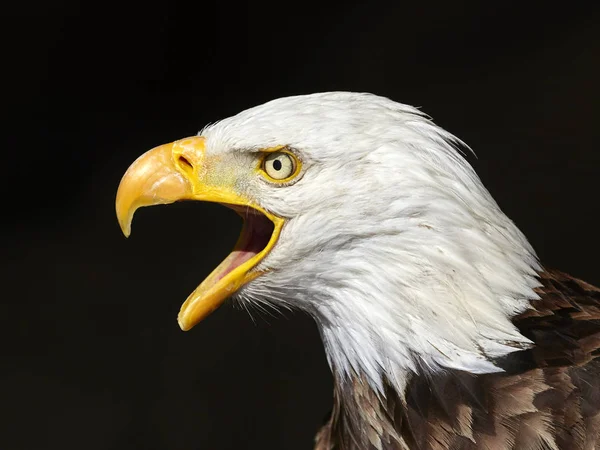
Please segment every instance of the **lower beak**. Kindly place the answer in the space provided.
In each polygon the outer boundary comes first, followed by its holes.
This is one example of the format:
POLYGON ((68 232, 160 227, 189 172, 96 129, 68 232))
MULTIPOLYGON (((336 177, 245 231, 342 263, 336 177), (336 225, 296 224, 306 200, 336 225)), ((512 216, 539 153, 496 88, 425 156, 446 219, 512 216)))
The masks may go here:
POLYGON ((184 331, 190 329, 217 308, 243 285, 260 275, 254 268, 266 255, 276 242, 284 220, 272 215, 235 192, 233 186, 211 185, 204 183, 202 174, 207 170, 204 137, 191 137, 161 146, 147 152, 133 163, 122 178, 116 197, 116 213, 121 228, 125 236, 129 236, 134 213, 139 207, 171 203, 181 200, 191 200, 208 201, 222 203, 244 213, 245 226, 233 252, 208 276, 188 298, 182 306, 178 318, 179 325, 184 331), (246 247, 256 248, 256 242, 250 243, 254 232, 265 244, 263 250, 250 252, 246 247))

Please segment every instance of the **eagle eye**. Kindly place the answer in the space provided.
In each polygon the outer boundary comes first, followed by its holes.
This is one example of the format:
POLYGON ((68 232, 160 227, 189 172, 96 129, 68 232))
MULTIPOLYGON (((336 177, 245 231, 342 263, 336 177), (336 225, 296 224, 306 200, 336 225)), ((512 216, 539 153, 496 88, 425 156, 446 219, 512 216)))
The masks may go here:
POLYGON ((275 151, 277 152, 268 153, 263 160, 261 168, 269 179, 280 182, 283 181, 287 181, 297 174, 299 166, 297 159, 290 153, 283 151, 275 151))

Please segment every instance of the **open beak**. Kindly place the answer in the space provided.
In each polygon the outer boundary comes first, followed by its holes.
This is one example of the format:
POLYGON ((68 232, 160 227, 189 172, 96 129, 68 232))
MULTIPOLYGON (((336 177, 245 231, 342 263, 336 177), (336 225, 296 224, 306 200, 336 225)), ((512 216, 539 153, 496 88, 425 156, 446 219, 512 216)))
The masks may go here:
POLYGON ((208 201, 221 203, 237 211, 244 219, 244 226, 234 250, 196 289, 183 304, 178 316, 178 322, 183 331, 189 330, 217 308, 241 287, 262 273, 254 268, 266 256, 276 243, 284 221, 280 218, 269 213, 257 205, 235 192, 234 185, 224 177, 207 176, 212 166, 205 154, 204 137, 190 137, 152 149, 136 160, 129 168, 121 180, 116 197, 116 213, 121 228, 126 237, 130 234, 133 215, 139 207, 171 203, 182 200, 208 201))

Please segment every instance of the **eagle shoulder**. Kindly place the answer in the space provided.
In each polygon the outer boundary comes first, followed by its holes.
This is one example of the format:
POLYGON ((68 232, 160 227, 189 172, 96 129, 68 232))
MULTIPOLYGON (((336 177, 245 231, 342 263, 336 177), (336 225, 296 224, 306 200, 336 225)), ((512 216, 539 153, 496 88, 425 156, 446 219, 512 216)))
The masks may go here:
POLYGON ((377 449, 382 450, 412 449, 425 450, 541 449, 564 450, 594 449, 600 442, 600 318, 600 289, 559 271, 547 270, 539 274, 541 285, 536 291, 541 298, 532 302, 532 308, 514 318, 513 322, 522 334, 534 342, 531 348, 510 354, 496 362, 505 372, 480 375, 454 370, 433 374, 422 373, 409 380, 403 393, 394 392, 389 382, 384 396, 377 395, 359 373, 350 380, 339 380, 335 373, 334 409, 329 420, 317 435, 315 449, 322 450, 377 449))

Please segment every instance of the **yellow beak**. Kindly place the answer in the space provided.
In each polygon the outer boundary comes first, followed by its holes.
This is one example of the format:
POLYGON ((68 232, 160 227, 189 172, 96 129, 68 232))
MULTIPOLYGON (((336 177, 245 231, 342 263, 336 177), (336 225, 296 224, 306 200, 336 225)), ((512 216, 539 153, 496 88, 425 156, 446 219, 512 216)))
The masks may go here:
POLYGON ((284 221, 280 218, 269 213, 257 205, 235 192, 232 185, 218 185, 207 181, 206 173, 209 170, 205 153, 204 137, 191 137, 160 146, 149 151, 136 160, 129 168, 121 180, 116 197, 116 213, 121 229, 126 237, 130 235, 132 218, 135 212, 140 207, 161 204, 166 204, 181 200, 193 200, 217 202, 231 207, 240 213, 245 220, 245 224, 237 244, 233 251, 198 287, 182 305, 178 318, 180 328, 186 332, 216 309, 242 286, 262 273, 253 269, 269 252, 277 240, 284 221), (249 243, 259 227, 266 244, 260 251, 248 251, 249 243), (269 223, 268 227, 269 237, 265 231, 265 222, 269 223), (248 221, 254 223, 247 226, 248 221))

